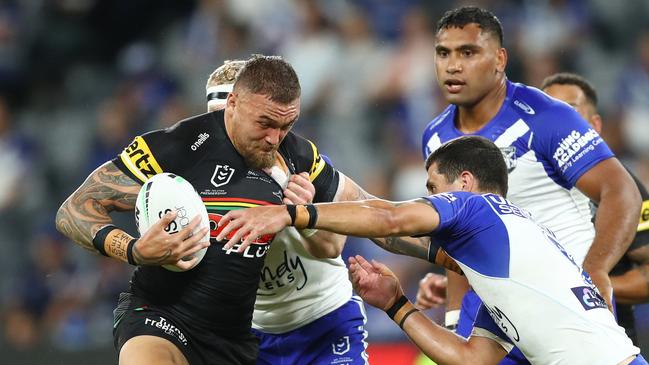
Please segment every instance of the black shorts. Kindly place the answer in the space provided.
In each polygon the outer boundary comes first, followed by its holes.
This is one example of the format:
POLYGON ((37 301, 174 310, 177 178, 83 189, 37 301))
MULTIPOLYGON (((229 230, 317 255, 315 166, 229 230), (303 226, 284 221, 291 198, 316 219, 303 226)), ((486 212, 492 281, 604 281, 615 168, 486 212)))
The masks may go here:
POLYGON ((243 338, 228 338, 207 330, 194 328, 180 323, 169 314, 152 306, 147 305, 131 293, 121 293, 118 305, 114 312, 114 324, 113 334, 115 347, 118 353, 123 345, 131 338, 141 335, 151 335, 169 340, 179 348, 191 365, 226 364, 255 365, 258 352, 259 340, 252 334, 243 338))

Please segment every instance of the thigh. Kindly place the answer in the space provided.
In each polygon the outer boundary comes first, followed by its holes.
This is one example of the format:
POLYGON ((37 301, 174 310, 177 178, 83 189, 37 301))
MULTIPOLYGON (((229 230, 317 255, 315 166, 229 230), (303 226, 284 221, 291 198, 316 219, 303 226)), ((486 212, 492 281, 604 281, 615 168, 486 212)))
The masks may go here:
POLYGON ((260 350, 257 365, 272 365, 333 364, 367 364, 366 341, 367 333, 364 328, 366 317, 360 300, 352 299, 341 307, 309 324, 289 332, 281 334, 270 334, 257 331, 254 332, 260 340, 260 350))
POLYGON ((189 363, 181 351, 171 342, 163 338, 149 335, 139 335, 131 338, 124 343, 119 353, 119 365, 189 365, 189 363))
POLYGON ((201 360, 194 351, 194 342, 190 333, 171 316, 156 309, 139 305, 136 299, 130 296, 120 296, 120 302, 114 312, 115 322, 113 332, 115 348, 120 355, 120 363, 137 363, 131 361, 130 356, 139 358, 148 356, 147 351, 153 350, 152 356, 161 356, 167 358, 170 364, 200 364, 201 360), (184 362, 176 362, 180 357, 184 362), (143 347, 146 351, 140 351, 143 347), (123 354, 125 350, 127 355, 123 354), (125 348, 128 343, 128 348, 125 348))

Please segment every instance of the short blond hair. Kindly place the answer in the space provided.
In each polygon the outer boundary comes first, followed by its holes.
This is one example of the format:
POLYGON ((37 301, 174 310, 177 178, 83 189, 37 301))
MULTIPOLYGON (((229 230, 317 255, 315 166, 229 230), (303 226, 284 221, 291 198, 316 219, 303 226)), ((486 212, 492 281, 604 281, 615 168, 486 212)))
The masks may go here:
POLYGON ((213 86, 228 84, 234 84, 236 77, 237 73, 241 70, 246 63, 246 60, 226 60, 223 65, 214 70, 207 80, 206 89, 213 86))

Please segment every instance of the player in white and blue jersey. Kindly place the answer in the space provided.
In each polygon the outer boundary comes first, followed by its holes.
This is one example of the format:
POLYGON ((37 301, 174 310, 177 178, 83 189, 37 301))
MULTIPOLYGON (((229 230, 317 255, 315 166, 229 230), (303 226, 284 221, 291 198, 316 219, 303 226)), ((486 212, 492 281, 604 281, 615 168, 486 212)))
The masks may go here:
MULTIPOLYGON (((506 77, 507 52, 503 47, 502 27, 498 19, 488 11, 473 7, 464 7, 446 13, 438 23, 436 37, 436 67, 438 83, 445 98, 450 104, 441 114, 430 122, 423 135, 423 152, 425 157, 445 142, 464 135, 479 135, 492 140, 504 153, 509 169, 510 200, 531 213, 535 220, 551 229, 579 264, 586 269, 609 303, 611 296, 611 286, 608 274, 625 252, 633 238, 641 200, 634 182, 598 134, 570 107, 549 97, 537 89, 511 82, 506 77), (588 202, 590 198, 606 208, 592 225, 588 202)), ((469 290, 462 303, 457 332, 465 336, 469 335, 480 300, 469 290)), ((457 289, 459 277, 449 273, 448 308, 453 314, 459 307, 462 291, 457 289)), ((513 363, 527 363, 516 358, 513 363)))
MULTIPOLYGON (((615 297, 615 313, 619 324, 625 328, 627 334, 637 346, 638 341, 635 323, 634 310, 634 304, 649 302, 649 193, 640 180, 629 171, 639 190, 643 201, 641 215, 636 234, 627 252, 610 273, 615 297)), ((596 90, 590 82, 581 76, 573 73, 558 73, 547 77, 543 81, 540 89, 549 95, 570 105, 600 134, 603 124, 602 118, 597 110, 598 98, 596 90)))
MULTIPOLYGON (((615 319, 589 276, 566 251, 550 230, 538 224, 528 212, 504 198, 508 188, 507 167, 498 147, 483 137, 469 136, 456 139, 441 146, 427 159, 429 197, 403 202, 392 202, 379 199, 351 202, 279 207, 273 206, 228 212, 219 223, 224 225, 222 236, 238 230, 231 240, 243 239, 242 247, 246 247, 256 236, 276 232, 291 224, 298 228, 316 228, 349 235, 373 237, 421 235, 429 237, 429 260, 434 261, 442 250, 455 261, 483 301, 471 337, 467 340, 435 324, 422 314, 408 301, 393 274, 384 266, 378 263, 371 264, 359 256, 350 260, 350 271, 356 291, 366 302, 386 311, 422 350, 425 354, 438 363, 451 364, 496 364, 516 345, 533 364, 608 365, 647 364, 615 319)), ((420 241, 408 242, 402 239, 401 246, 420 245, 420 241)))

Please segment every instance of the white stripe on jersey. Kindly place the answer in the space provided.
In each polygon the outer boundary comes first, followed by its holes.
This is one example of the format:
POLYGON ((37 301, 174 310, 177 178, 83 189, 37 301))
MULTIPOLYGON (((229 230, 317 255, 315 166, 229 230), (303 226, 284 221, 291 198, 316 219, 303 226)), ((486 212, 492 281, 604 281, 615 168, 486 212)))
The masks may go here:
POLYGON ((494 142, 500 148, 504 147, 508 147, 515 141, 529 131, 529 127, 522 119, 518 119, 514 124, 509 127, 506 131, 497 138, 494 142))

